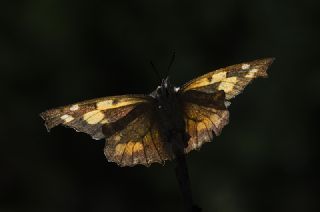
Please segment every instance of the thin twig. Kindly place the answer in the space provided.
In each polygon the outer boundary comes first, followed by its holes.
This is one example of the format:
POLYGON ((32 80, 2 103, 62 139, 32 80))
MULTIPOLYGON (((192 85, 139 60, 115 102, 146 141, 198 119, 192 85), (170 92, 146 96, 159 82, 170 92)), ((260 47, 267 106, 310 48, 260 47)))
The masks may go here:
POLYGON ((188 169, 185 156, 184 151, 181 145, 178 144, 182 142, 178 142, 173 144, 173 149, 175 156, 175 171, 176 177, 178 181, 180 190, 181 191, 184 205, 184 208, 186 212, 201 212, 201 208, 193 204, 192 194, 189 176, 188 169))

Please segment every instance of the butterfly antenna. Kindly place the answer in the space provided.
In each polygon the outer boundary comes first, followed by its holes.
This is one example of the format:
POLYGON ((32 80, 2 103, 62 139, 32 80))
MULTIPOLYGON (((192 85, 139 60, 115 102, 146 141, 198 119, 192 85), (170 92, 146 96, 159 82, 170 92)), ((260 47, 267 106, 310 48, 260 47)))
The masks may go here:
POLYGON ((167 77, 170 73, 170 71, 172 66, 175 59, 176 52, 174 51, 173 50, 172 56, 170 62, 168 66, 167 73, 167 77))
POLYGON ((153 70, 157 77, 160 83, 161 83, 161 76, 158 71, 153 62, 151 61, 150 60, 150 65, 151 65, 153 70))

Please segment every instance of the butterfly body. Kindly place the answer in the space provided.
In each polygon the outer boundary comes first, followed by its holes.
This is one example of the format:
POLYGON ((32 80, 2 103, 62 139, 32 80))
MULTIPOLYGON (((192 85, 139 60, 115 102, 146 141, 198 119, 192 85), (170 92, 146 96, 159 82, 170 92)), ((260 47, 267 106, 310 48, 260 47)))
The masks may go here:
POLYGON ((181 149, 185 148, 188 144, 189 136, 185 129, 185 123, 183 111, 183 106, 181 100, 179 96, 178 88, 173 86, 170 81, 168 76, 167 78, 163 79, 161 85, 155 91, 151 93, 151 97, 155 98, 155 107, 156 119, 159 120, 159 129, 164 137, 163 141, 167 142, 176 147, 181 149))
POLYGON ((39 115, 45 120, 45 124, 48 130, 60 124, 88 134, 96 140, 105 139, 105 147, 104 152, 108 161, 116 163, 121 166, 133 166, 139 164, 147 166, 155 162, 162 163, 167 160, 173 160, 177 154, 185 154, 193 150, 198 150, 204 143, 212 141, 229 121, 229 112, 227 108, 230 104, 230 100, 237 95, 254 79, 260 77, 267 77, 266 71, 274 58, 267 58, 230 66, 213 71, 192 80, 179 88, 174 87, 170 82, 169 78, 164 79, 159 87, 149 95, 128 95, 105 97, 81 102, 45 111, 39 115))

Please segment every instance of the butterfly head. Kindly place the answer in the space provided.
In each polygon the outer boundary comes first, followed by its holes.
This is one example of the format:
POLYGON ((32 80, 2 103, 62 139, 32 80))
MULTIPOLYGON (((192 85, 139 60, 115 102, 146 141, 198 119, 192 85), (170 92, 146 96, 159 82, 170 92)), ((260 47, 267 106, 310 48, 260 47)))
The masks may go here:
POLYGON ((156 90, 153 91, 150 95, 154 98, 159 100, 160 99, 167 99, 171 97, 176 91, 173 85, 171 84, 170 79, 169 77, 164 78, 166 79, 162 79, 161 83, 162 84, 158 86, 156 90))
POLYGON ((167 77, 166 78, 162 80, 161 86, 158 87, 157 92, 157 96, 163 98, 170 98, 174 93, 174 88, 172 84, 171 83, 169 76, 167 77))
POLYGON ((170 78, 168 75, 166 78, 162 80, 161 87, 166 88, 172 87, 170 80, 170 78))

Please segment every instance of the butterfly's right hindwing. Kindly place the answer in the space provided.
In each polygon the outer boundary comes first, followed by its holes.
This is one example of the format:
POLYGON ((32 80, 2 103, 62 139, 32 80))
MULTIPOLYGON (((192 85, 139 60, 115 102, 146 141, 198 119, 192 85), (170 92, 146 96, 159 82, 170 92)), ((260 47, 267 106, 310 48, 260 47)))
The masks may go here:
POLYGON ((225 95, 223 91, 220 91, 213 94, 209 94, 201 92, 195 91, 187 91, 180 95, 181 100, 184 114, 184 118, 186 126, 186 132, 190 137, 187 148, 185 148, 185 154, 195 149, 199 149, 204 143, 212 141, 214 136, 220 134, 223 127, 228 124, 229 117, 229 113, 224 104, 225 99, 225 95))

